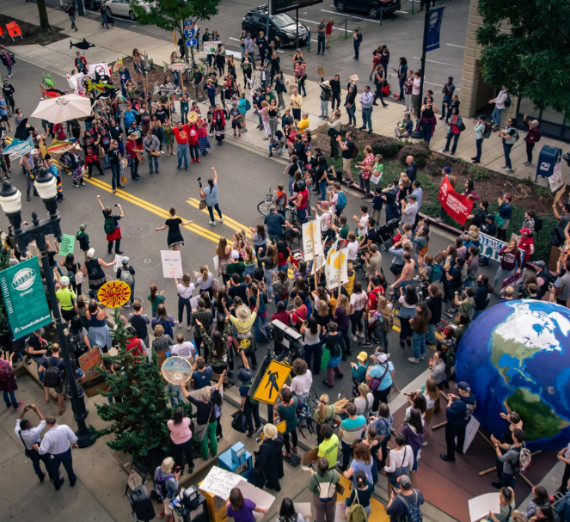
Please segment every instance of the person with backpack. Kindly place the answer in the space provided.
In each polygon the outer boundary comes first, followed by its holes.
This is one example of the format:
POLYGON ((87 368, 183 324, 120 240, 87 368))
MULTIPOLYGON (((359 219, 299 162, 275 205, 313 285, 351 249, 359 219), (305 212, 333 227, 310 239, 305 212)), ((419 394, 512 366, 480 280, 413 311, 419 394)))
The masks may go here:
POLYGON ((129 308, 134 302, 134 297, 135 277, 134 277, 136 273, 133 267, 129 263, 129 256, 124 256, 121 261, 121 266, 117 270, 116 275, 116 279, 126 283, 129 287, 131 291, 130 298, 130 304, 128 302, 123 305, 124 308, 129 308))
POLYGON ((423 518, 420 507, 424 502, 424 498, 421 492, 417 489, 413 489, 411 479, 406 475, 401 475, 398 479, 399 490, 397 491, 392 488, 389 491, 389 502, 386 508, 386 512, 390 517, 390 522, 396 522, 400 520, 405 520, 408 522, 422 522, 423 518))
POLYGON ((448 462, 455 462, 455 452, 463 456, 463 451, 466 427, 476 406, 476 399, 471 390, 467 382, 461 381, 457 385, 459 395, 449 394, 449 399, 446 410, 446 426, 445 433, 447 449, 447 453, 439 455, 441 459, 448 462))
POLYGON ((154 474, 154 485, 151 496, 162 504, 162 508, 158 516, 164 518, 165 522, 171 522, 174 520, 173 515, 173 509, 170 503, 177 493, 179 485, 179 479, 182 471, 180 467, 175 467, 175 460, 171 457, 167 457, 162 461, 161 465, 156 467, 154 474))
POLYGON ((381 403, 388 403, 388 397, 390 393, 393 382, 394 367, 393 363, 389 360, 389 354, 377 351, 370 357, 374 363, 368 367, 366 378, 366 382, 373 394, 374 400, 372 407, 372 411, 376 411, 381 403))
POLYGON ((519 138, 518 132, 514 127, 514 121, 511 117, 507 120, 507 124, 503 130, 499 131, 498 135, 502 140, 504 154, 505 160, 505 164, 501 168, 505 170, 508 174, 512 169, 512 165, 510 155, 512 148, 519 138))
POLYGON ((65 367, 63 358, 59 357, 60 347, 58 344, 54 343, 51 348, 51 355, 43 358, 38 369, 39 372, 44 372, 43 384, 45 395, 46 403, 49 403, 49 389, 51 388, 55 390, 59 407, 59 414, 62 415, 66 409, 64 402, 63 384, 62 373, 65 367))
POLYGON ((115 253, 120 255, 124 253, 120 250, 120 243, 122 236, 119 221, 120 219, 124 218, 124 213, 120 204, 115 205, 119 209, 120 215, 113 215, 111 207, 104 207, 101 200, 101 196, 97 195, 97 200, 102 211, 104 219, 104 228, 107 238, 108 246, 107 251, 110 256, 112 253, 114 243, 115 247, 115 253))
MULTIPOLYGON (((133 301, 133 312, 127 318, 130 324, 135 328, 138 338, 141 339, 148 347, 149 343, 148 326, 152 322, 147 314, 143 313, 143 308, 142 303, 138 300, 133 301)), ((166 334, 173 338, 172 326, 169 331, 166 331, 166 325, 157 321, 155 322, 153 317, 152 326, 153 330, 157 323, 162 325, 166 334)))
POLYGON ((67 337, 67 341, 70 351, 78 362, 80 356, 87 352, 92 348, 89 340, 87 331, 84 327, 80 317, 76 314, 71 320, 67 337))
POLYGON ((371 513, 371 505, 370 500, 375 487, 368 479, 367 474, 363 471, 357 471, 355 475, 355 481, 356 487, 353 487, 351 495, 346 500, 346 520, 349 522, 366 522, 371 513))
POLYGON ((525 447, 526 433, 521 429, 517 428, 512 432, 513 444, 502 443, 493 435, 491 435, 491 441, 494 445, 497 456, 496 459, 496 467, 499 480, 492 482, 492 486, 498 489, 505 487, 512 488, 514 491, 516 477, 524 468, 528 466, 528 460, 529 450, 525 447))
POLYGON ((313 495, 313 502, 316 512, 314 522, 334 522, 335 518, 335 508, 337 496, 336 486, 340 481, 340 474, 334 469, 329 470, 329 461, 325 458, 320 458, 316 463, 317 471, 311 470, 311 476, 308 489, 313 495))

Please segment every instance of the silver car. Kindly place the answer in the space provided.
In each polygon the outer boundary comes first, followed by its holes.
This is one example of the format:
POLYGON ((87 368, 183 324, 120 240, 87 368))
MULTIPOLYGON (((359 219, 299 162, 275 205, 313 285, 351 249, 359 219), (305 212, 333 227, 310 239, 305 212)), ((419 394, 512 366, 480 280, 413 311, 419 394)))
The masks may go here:
POLYGON ((150 8, 155 6, 157 2, 149 2, 141 0, 106 0, 105 5, 108 13, 114 16, 118 16, 127 17, 132 20, 135 20, 136 16, 134 9, 131 4, 135 4, 143 8, 149 13, 150 8))

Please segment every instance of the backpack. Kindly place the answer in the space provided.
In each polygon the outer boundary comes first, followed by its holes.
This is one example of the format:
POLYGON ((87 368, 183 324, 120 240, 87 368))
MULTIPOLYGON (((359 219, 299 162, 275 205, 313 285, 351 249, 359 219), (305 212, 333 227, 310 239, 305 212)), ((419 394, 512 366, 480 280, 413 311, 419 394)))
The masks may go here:
POLYGON ((440 282, 442 278, 442 266, 438 264, 434 264, 436 265, 432 265, 432 274, 431 272, 430 282, 440 282))
POLYGON ((359 150, 357 145, 355 143, 354 146, 352 153, 352 158, 356 158, 358 154, 359 150))
POLYGON ((543 227, 543 223, 541 219, 537 216, 535 216, 534 219, 535 227, 534 225, 534 230, 535 234, 541 231, 543 227))
MULTIPOLYGON (((168 320, 163 320, 161 317, 161 321, 160 319, 157 324, 159 324, 163 327, 165 335, 169 335, 170 337, 174 338, 172 326, 168 320)), ((132 280, 132 276, 131 274, 131 278, 132 280)), ((129 284, 128 281, 127 284, 129 284)))
POLYGON ((347 201, 346 196, 343 191, 338 192, 338 197, 336 206, 337 210, 342 211, 346 207, 347 201))
POLYGON ((532 459, 532 455, 530 450, 524 446, 520 449, 519 455, 518 466, 518 473, 524 473, 531 463, 532 459))
POLYGON ((487 139, 488 138, 491 136, 492 132, 492 126, 490 123, 486 122, 483 124, 485 125, 485 129, 483 134, 483 138, 487 139))
POLYGON ((248 99, 246 99, 245 104, 246 112, 250 110, 251 108, 251 104, 248 99))
POLYGON ((113 234, 115 230, 116 226, 115 225, 115 220, 111 217, 105 217, 104 228, 105 233, 108 234, 113 234))
POLYGON ((515 143, 519 140, 519 136, 520 138, 518 131, 516 129, 512 129, 514 130, 514 135, 511 137, 514 138, 514 143, 515 143))
POLYGON ((246 418, 245 414, 239 410, 232 415, 233 419, 231 423, 232 428, 237 431, 241 433, 245 433, 247 431, 246 418))
POLYGON ((367 522, 368 518, 364 507, 359 503, 358 492, 355 488, 355 498, 353 503, 347 508, 346 513, 346 518, 348 522, 367 522))
POLYGON ((68 344, 71 348, 73 352, 77 354, 83 354, 86 350, 86 346, 80 331, 77 335, 69 334, 68 339, 68 344))
MULTIPOLYGON (((126 283, 131 287, 134 281, 134 280, 133 276, 130 271, 130 267, 122 267, 121 269, 120 280, 126 283)), ((166 334, 166 329, 165 332, 166 334)))
POLYGON ((57 388, 61 383, 60 368, 56 365, 52 365, 50 360, 49 362, 49 367, 45 370, 44 377, 43 385, 47 388, 57 388))
POLYGON ((370 382, 368 385, 370 390, 374 393, 378 388, 381 383, 388 372, 389 370, 389 363, 387 362, 385 363, 381 363, 385 365, 385 370, 382 376, 378 378, 379 377, 374 377, 370 382))
POLYGON ((337 485, 333 484, 334 473, 333 471, 330 482, 322 488, 320 486, 326 483, 319 483, 315 475, 315 480, 317 481, 319 493, 319 499, 322 503, 326 503, 331 501, 336 493, 336 486, 337 485))
POLYGON ((168 474, 163 476, 161 470, 159 470, 157 479, 154 484, 153 488, 151 492, 151 497, 160 503, 162 503, 167 498, 166 483, 170 478, 174 478, 172 474, 168 474))
POLYGON ((417 492, 414 492, 415 497, 415 501, 413 504, 409 504, 404 495, 398 495, 404 503, 406 509, 407 521, 410 522, 423 522, 423 516, 420 510, 420 505, 417 503, 418 499, 417 492))
POLYGON ((394 322, 393 319, 393 315, 391 312, 389 316, 384 316, 383 314, 384 321, 382 321, 381 326, 382 326, 382 330, 389 332, 393 329, 394 322))
POLYGON ((512 101, 509 94, 507 92, 506 97, 506 98, 504 102, 504 106, 506 107, 510 107, 512 103, 512 101))

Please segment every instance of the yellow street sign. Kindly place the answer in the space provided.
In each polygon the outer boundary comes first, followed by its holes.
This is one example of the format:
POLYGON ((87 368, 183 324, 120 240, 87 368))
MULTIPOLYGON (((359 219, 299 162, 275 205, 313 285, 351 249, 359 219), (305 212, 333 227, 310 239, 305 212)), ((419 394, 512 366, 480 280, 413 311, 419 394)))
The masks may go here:
POLYGON ((273 405, 277 400, 281 389, 289 376, 292 369, 291 366, 283 362, 271 361, 260 381, 253 398, 258 401, 273 405))

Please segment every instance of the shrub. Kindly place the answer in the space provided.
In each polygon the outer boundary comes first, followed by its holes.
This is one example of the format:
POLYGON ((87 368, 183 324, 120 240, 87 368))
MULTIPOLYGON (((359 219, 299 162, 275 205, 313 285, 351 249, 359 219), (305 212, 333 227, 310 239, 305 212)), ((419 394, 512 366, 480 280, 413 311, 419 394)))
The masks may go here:
POLYGON ((400 149, 400 142, 394 138, 388 137, 380 136, 371 143, 374 155, 381 154, 384 159, 394 158, 398 153, 400 149))
POLYGON ((412 155, 414 158, 418 168, 422 168, 423 169, 426 165, 429 158, 430 158, 431 152, 427 144, 421 143, 412 144, 406 145, 400 150, 399 157, 400 161, 404 166, 406 163, 406 156, 412 155))

